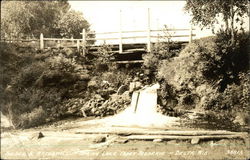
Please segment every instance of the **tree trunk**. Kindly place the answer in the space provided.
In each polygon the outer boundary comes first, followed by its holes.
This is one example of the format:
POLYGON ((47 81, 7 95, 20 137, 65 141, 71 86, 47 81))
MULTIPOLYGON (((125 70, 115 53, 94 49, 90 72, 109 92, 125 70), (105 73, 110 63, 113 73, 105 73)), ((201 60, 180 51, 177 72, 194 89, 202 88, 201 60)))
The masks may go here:
POLYGON ((234 45, 235 43, 235 39, 234 24, 234 13, 233 4, 234 0, 231 0, 230 12, 232 13, 230 13, 231 19, 231 25, 230 23, 231 27, 231 44, 234 45))
POLYGON ((229 26, 229 20, 227 15, 224 15, 225 28, 225 32, 228 36, 229 34, 229 29, 230 31, 229 26))

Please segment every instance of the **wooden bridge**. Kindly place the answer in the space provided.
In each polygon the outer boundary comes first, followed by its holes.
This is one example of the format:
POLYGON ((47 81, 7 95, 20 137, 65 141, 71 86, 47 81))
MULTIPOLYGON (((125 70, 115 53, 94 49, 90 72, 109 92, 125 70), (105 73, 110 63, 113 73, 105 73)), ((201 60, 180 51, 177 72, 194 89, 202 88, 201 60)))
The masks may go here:
POLYGON ((3 40, 6 42, 19 42, 22 44, 39 48, 42 50, 48 48, 55 48, 64 47, 75 48, 84 55, 89 53, 98 55, 98 48, 108 45, 110 49, 111 54, 115 55, 117 63, 133 63, 142 63, 142 54, 148 53, 152 51, 152 46, 158 42, 167 43, 172 42, 179 45, 176 46, 182 46, 192 41, 195 36, 194 30, 191 26, 190 29, 169 29, 155 30, 147 29, 149 30, 130 31, 108 32, 97 33, 93 32, 86 32, 83 28, 81 39, 67 38, 45 38, 41 32, 40 39, 21 39, 3 40), (128 34, 133 35, 128 37, 128 34), (89 38, 94 37, 96 38, 89 38))
MULTIPOLYGON (((40 35, 40 39, 18 40, 9 40, 9 42, 17 41, 20 42, 25 43, 34 47, 42 49, 42 50, 46 48, 73 47, 75 48, 84 55, 89 53, 94 54, 98 53, 98 48, 103 47, 103 44, 108 44, 111 49, 111 54, 115 54, 118 59, 118 63, 123 63, 119 58, 124 60, 126 57, 136 63, 141 62, 142 58, 142 54, 148 53, 152 51, 152 46, 159 42, 164 42, 168 43, 171 41, 177 44, 184 45, 192 41, 193 37, 197 35, 193 34, 194 30, 191 25, 190 28, 170 28, 166 27, 163 29, 158 30, 151 29, 150 22, 150 10, 148 7, 147 22, 147 29, 143 30, 122 31, 122 22, 121 9, 120 12, 120 27, 118 32, 104 32, 100 33, 90 32, 86 32, 84 28, 81 33, 82 37, 81 39, 67 38, 50 38, 44 37, 42 33, 40 35)), ((128 63, 125 60, 124 63, 128 63)), ((3 41, 8 41, 7 39, 3 41)))
POLYGON ((160 42, 167 43, 172 42, 181 46, 185 45, 193 40, 194 36, 195 37, 194 30, 191 26, 190 29, 173 29, 152 30, 150 29, 146 30, 130 31, 108 32, 97 33, 93 32, 87 32, 83 29, 81 39, 67 38, 45 38, 41 32, 40 39, 21 39, 3 40, 6 42, 20 42, 24 44, 38 48, 42 50, 48 48, 53 48, 66 47, 75 48, 84 55, 89 53, 94 54, 98 54, 98 48, 103 47, 105 44, 109 46, 111 50, 110 54, 114 54, 116 58, 117 63, 128 63, 128 59, 130 63, 141 63, 143 54, 151 52, 153 45, 160 42), (127 36, 128 34, 133 36, 127 36), (96 38, 89 38, 94 37, 96 38))
POLYGON ((60 47, 76 47, 83 55, 88 54, 94 54, 98 55, 98 49, 104 45, 108 45, 110 49, 111 54, 115 55, 117 63, 142 63, 142 54, 148 53, 152 51, 152 46, 158 42, 167 43, 172 42, 179 45, 176 46, 182 46, 192 41, 195 35, 194 32, 194 28, 189 29, 173 29, 151 30, 130 31, 110 32, 106 32, 98 33, 92 32, 86 33, 85 29, 82 33, 82 39, 63 39, 47 38, 43 38, 43 35, 41 33, 40 40, 40 48, 42 49, 55 46, 60 47), (93 35, 95 35, 95 38, 89 38, 93 35), (132 34, 132 36, 127 36, 127 34, 132 34))

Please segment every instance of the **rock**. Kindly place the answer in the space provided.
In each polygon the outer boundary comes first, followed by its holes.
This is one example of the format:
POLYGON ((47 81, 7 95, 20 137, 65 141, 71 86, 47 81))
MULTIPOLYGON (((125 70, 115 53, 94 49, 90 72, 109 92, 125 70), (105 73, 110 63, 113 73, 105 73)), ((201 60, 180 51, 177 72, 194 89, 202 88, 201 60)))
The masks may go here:
POLYGON ((249 114, 248 113, 238 112, 237 115, 234 120, 233 123, 238 124, 244 126, 246 126, 250 121, 249 114))
POLYGON ((200 140, 199 138, 192 138, 191 143, 192 144, 198 144, 200 140))
POLYGON ((132 92, 136 90, 141 88, 142 87, 142 83, 138 81, 136 82, 131 82, 129 86, 129 91, 132 92))
POLYGON ((115 142, 120 143, 122 143, 123 144, 128 142, 128 139, 116 139, 115 142))
POLYGON ((90 75, 88 74, 81 74, 80 76, 79 74, 79 79, 82 80, 89 80, 90 79, 90 75))
POLYGON ((40 139, 44 137, 43 133, 41 132, 37 133, 39 134, 36 133, 32 134, 30 139, 40 139))
POLYGON ((118 96, 119 95, 122 95, 127 89, 126 85, 123 85, 119 87, 117 91, 118 96))
POLYGON ((94 80, 90 80, 88 83, 88 87, 97 87, 97 82, 94 80))
POLYGON ((145 75, 150 75, 151 71, 150 69, 145 69, 144 72, 145 75))
POLYGON ((135 83, 133 82, 131 82, 129 86, 129 92, 133 92, 135 87, 135 83))
POLYGON ((122 96, 125 98, 128 98, 126 99, 130 100, 130 95, 129 91, 125 91, 122 96))
POLYGON ((153 142, 162 142, 164 140, 160 139, 154 139, 153 142))
POLYGON ((224 139, 217 141, 216 144, 222 145, 226 146, 230 144, 230 140, 226 139, 224 139))
POLYGON ((177 144, 177 141, 175 140, 171 140, 166 143, 168 144, 177 144))
POLYGON ((38 138, 39 139, 44 137, 43 133, 41 132, 39 132, 38 135, 37 139, 38 138))
POLYGON ((139 80, 138 76, 137 78, 136 76, 133 80, 133 82, 135 82, 139 80))
POLYGON ((106 136, 98 136, 100 137, 96 137, 93 141, 95 143, 102 143, 106 141, 106 136))

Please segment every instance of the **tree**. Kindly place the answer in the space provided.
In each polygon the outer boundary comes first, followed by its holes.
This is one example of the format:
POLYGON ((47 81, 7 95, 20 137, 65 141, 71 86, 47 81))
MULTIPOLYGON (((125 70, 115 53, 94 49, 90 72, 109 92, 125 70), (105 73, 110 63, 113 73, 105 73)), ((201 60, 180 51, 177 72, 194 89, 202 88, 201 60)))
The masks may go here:
POLYGON ((30 37, 34 37, 38 38, 41 32, 46 37, 57 37, 66 36, 68 37, 72 35, 79 38, 81 32, 83 28, 89 30, 90 25, 83 17, 83 16, 80 12, 76 12, 70 9, 69 3, 65 0, 59 0, 55 1, 1 1, 1 33, 4 33, 8 37, 23 37, 21 36, 30 37))
POLYGON ((2 3, 1 10, 1 16, 2 14, 1 20, 2 32, 8 37, 12 36, 19 37, 23 35, 27 37, 39 37, 40 33, 44 33, 46 36, 50 34, 56 34, 56 30, 57 22, 61 19, 59 18, 69 10, 70 6, 66 0, 62 0, 60 1, 4 1, 0 3, 2 3))
MULTIPOLYGON (((192 22, 195 24, 199 25, 203 28, 205 27, 209 28, 220 21, 221 17, 224 22, 225 26, 224 28, 224 32, 231 37, 231 43, 234 44, 235 39, 235 35, 238 29, 237 28, 235 24, 240 22, 240 25, 243 25, 243 18, 242 18, 248 11, 248 1, 246 0, 187 0, 187 2, 184 8, 184 10, 192 14, 192 22)), ((220 28, 223 30, 223 27, 220 28)))
POLYGON ((69 10, 65 15, 63 15, 58 24, 58 28, 60 29, 60 32, 63 37, 65 37, 69 38, 73 36, 75 38, 81 38, 80 32, 81 34, 82 30, 82 29, 86 29, 86 31, 89 31, 89 27, 90 27, 89 23, 83 17, 83 16, 82 12, 78 12, 73 10, 69 10))

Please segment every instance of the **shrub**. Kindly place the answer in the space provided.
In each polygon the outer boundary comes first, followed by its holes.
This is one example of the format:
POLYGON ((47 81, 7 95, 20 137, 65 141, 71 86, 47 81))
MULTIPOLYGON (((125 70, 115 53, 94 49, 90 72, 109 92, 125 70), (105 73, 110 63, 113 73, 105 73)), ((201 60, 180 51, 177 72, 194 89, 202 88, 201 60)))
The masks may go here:
MULTIPOLYGON (((38 108, 41 108, 43 111, 43 118, 47 120, 45 121, 53 120, 59 117, 60 116, 56 115, 58 111, 57 110, 56 105, 60 104, 61 100, 62 102, 61 96, 62 92, 58 92, 58 90, 43 88, 45 89, 40 89, 29 87, 31 88, 24 89, 18 92, 17 91, 15 95, 12 95, 11 100, 11 105, 8 110, 9 114, 13 114, 10 116, 16 118, 12 118, 12 121, 15 126, 23 128, 24 127, 32 127, 33 125, 37 125, 41 124, 45 122, 44 120, 39 121, 39 124, 35 123, 36 124, 29 124, 33 121, 26 121, 30 114, 38 108), (25 117, 20 117, 20 115, 22 115, 25 117), (24 120, 25 122, 21 121, 24 120)), ((34 116, 38 114, 34 114, 32 118, 36 118, 34 116)))
POLYGON ((28 48, 23 52, 19 52, 20 48, 18 45, 14 44, 10 44, 1 42, 0 45, 0 71, 1 75, 0 82, 0 91, 1 95, 0 100, 0 107, 3 114, 8 114, 6 105, 8 105, 11 98, 15 94, 13 90, 14 87, 11 86, 11 83, 13 80, 20 72, 22 68, 28 65, 33 61, 34 61, 34 54, 32 54, 33 49, 28 48))
POLYGON ((152 51, 151 52, 144 55, 143 54, 143 58, 144 62, 143 63, 144 73, 152 79, 154 80, 156 77, 157 73, 156 73, 159 67, 160 62, 163 60, 168 60, 178 55, 180 48, 181 50, 181 45, 172 41, 170 41, 165 42, 159 42, 155 43, 152 47, 152 51))
POLYGON ((157 68, 159 63, 159 57, 154 54, 150 53, 143 56, 144 63, 143 61, 143 63, 144 67, 153 71, 156 71, 157 68))
MULTIPOLYGON (((27 113, 23 113, 20 115, 19 115, 17 119, 19 121, 12 121, 15 128, 28 128, 37 126, 42 124, 45 123, 46 117, 47 117, 45 113, 45 112, 42 107, 37 107, 39 108, 34 108, 31 112, 27 113)), ((14 115, 12 116, 17 116, 15 115, 14 115)))
MULTIPOLYGON (((85 95, 87 84, 89 77, 87 69, 83 67, 75 57, 62 52, 60 49, 55 51, 49 50, 45 51, 46 56, 39 56, 35 53, 21 53, 26 56, 19 56, 17 50, 12 51, 10 46, 6 52, 11 51, 9 52, 17 57, 12 59, 10 58, 7 62, 3 62, 6 71, 14 64, 16 65, 12 72, 11 77, 6 77, 4 85, 1 85, 1 89, 4 93, 5 101, 1 103, 1 109, 5 115, 7 114, 11 115, 13 123, 17 128, 26 128, 36 126, 46 122, 61 118, 67 115, 67 112, 71 106, 64 105, 69 98, 76 97, 84 97, 85 95), (34 59, 26 58, 28 54, 33 54, 34 59), (52 55, 52 52, 61 52, 54 55, 52 55), (7 79, 10 81, 7 84, 7 79)), ((42 55, 43 53, 38 53, 42 55)))
POLYGON ((14 77, 12 79, 11 84, 14 88, 18 89, 22 89, 30 87, 32 87, 37 80, 40 76, 41 75, 42 75, 44 71, 48 70, 47 67, 47 65, 43 62, 34 62, 20 69, 19 73, 14 77))
POLYGON ((107 72, 103 73, 101 79, 108 82, 113 87, 116 89, 117 89, 122 85, 129 85, 129 83, 131 80, 131 75, 130 75, 124 71, 114 71, 112 72, 107 72))
MULTIPOLYGON (((242 36, 242 40, 239 40, 236 46, 229 46, 232 44, 226 43, 226 40, 221 37, 209 37, 196 40, 190 44, 188 44, 184 50, 182 50, 179 56, 171 58, 170 61, 163 61, 160 66, 158 72, 158 77, 164 81, 175 91, 175 97, 178 101, 178 105, 175 107, 183 107, 187 109, 191 106, 195 106, 198 109, 210 109, 217 110, 237 108, 241 108, 246 105, 246 99, 243 95, 244 86, 247 80, 240 80, 241 75, 240 72, 246 73, 246 59, 248 59, 245 48, 246 37, 242 36), (242 64, 238 62, 242 60, 242 64)), ((250 91, 244 91, 245 93, 250 91)))
POLYGON ((223 93, 223 99, 222 103, 224 106, 224 108, 231 109, 235 110, 236 112, 245 111, 249 112, 250 111, 249 107, 250 91, 250 86, 249 88, 250 80, 250 72, 246 73, 240 73, 239 76, 239 80, 240 78, 239 84, 232 84, 227 86, 223 93))

